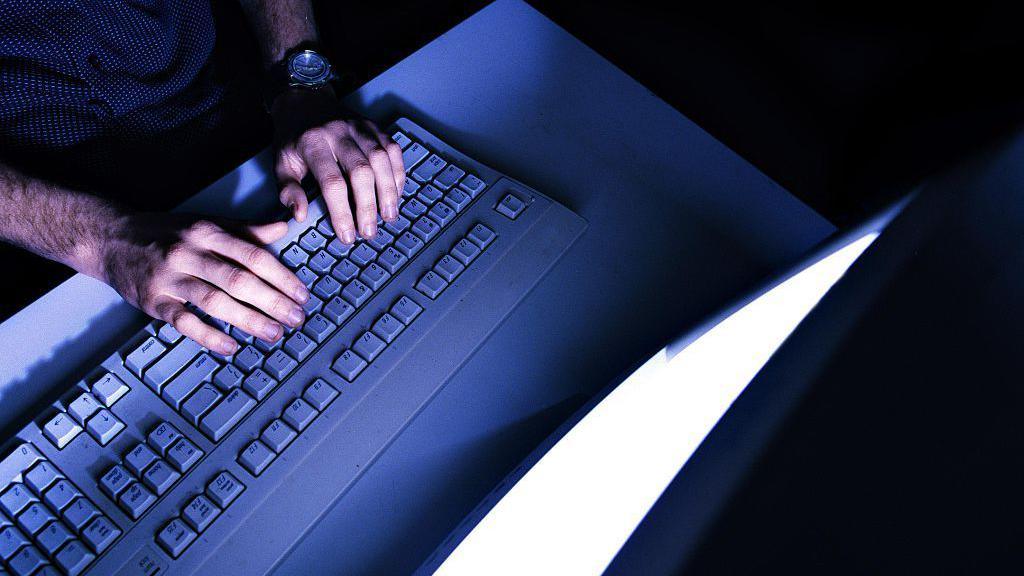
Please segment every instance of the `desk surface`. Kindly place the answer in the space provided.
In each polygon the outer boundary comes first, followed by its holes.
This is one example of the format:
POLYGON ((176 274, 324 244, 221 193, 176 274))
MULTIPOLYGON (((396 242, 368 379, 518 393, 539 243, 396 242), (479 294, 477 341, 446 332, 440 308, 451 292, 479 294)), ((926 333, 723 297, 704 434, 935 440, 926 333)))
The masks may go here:
MULTIPOLYGON (((278 573, 402 573, 414 569, 474 505, 543 438, 596 391, 641 358, 740 293, 770 271, 790 262, 832 232, 834 227, 633 80, 531 8, 515 0, 498 0, 349 96, 349 105, 384 123, 404 114, 469 155, 541 190, 588 219, 589 231, 354 487, 278 568, 278 573)), ((5 350, 0 372, 0 428, 6 428, 52 388, 63 386, 101 358, 141 323, 141 316, 100 283, 78 275, 0 325, 0 345, 5 350)), ((249 161, 185 204, 185 209, 243 217, 265 214, 277 203, 267 152, 249 161)))

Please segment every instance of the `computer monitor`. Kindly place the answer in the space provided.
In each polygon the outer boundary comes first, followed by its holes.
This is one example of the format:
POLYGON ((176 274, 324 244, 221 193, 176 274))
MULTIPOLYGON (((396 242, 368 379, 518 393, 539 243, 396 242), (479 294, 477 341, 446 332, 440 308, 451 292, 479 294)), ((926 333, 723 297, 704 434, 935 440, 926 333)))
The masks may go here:
POLYGON ((450 575, 512 573, 598 574, 604 571, 644 517, 726 411, 791 332, 872 242, 904 204, 899 203, 877 216, 830 239, 787 270, 765 282, 695 330, 690 330, 645 360, 627 377, 609 386, 551 436, 476 508, 421 568, 420 572, 450 575))

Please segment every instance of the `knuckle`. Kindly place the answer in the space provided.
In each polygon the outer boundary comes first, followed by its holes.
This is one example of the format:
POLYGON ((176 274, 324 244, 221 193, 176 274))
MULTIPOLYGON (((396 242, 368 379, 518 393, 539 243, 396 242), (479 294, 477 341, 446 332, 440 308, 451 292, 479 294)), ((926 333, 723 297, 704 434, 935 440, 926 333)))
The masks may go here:
POLYGON ((197 220, 189 226, 189 232, 194 235, 199 236, 204 236, 217 231, 220 228, 215 224, 207 220, 197 220))
POLYGON ((167 321, 180 331, 188 314, 183 308, 174 308, 165 319, 167 321))
POLYGON ((245 251, 242 264, 252 269, 257 269, 265 267, 269 263, 268 260, 272 256, 265 250, 258 246, 253 245, 248 247, 245 251))
POLYGON ((200 301, 198 304, 203 310, 209 313, 214 310, 219 309, 224 302, 222 292, 215 290, 206 290, 200 297, 200 301))
POLYGON ((248 287, 250 280, 249 274, 241 268, 236 267, 232 267, 228 273, 226 280, 227 288, 231 291, 242 291, 248 287))
POLYGON ((389 160, 388 154, 383 147, 376 146, 370 150, 367 156, 371 163, 371 164, 375 163, 379 164, 389 160))
POLYGON ((363 185, 372 184, 374 177, 372 169, 368 163, 364 160, 358 162, 353 166, 350 169, 349 173, 354 185, 363 185))
POLYGON ((388 140, 390 141, 386 145, 385 150, 390 156, 397 157, 401 157, 402 149, 396 142, 388 140))

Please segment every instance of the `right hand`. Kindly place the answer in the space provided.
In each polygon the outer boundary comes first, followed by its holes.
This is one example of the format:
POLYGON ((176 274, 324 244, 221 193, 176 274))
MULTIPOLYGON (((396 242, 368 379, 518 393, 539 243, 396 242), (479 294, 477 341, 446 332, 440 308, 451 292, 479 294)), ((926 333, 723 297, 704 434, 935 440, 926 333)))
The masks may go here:
POLYGON ((154 213, 127 216, 108 233, 98 254, 102 278, 129 302, 148 314, 171 324, 181 333, 213 351, 227 355, 237 352, 238 344, 233 338, 203 321, 184 305, 188 301, 211 315, 267 342, 277 341, 283 334, 282 323, 294 328, 300 327, 306 317, 301 306, 310 299, 308 289, 295 275, 262 246, 283 237, 288 225, 282 222, 259 225, 246 225, 207 220, 197 216, 154 213))

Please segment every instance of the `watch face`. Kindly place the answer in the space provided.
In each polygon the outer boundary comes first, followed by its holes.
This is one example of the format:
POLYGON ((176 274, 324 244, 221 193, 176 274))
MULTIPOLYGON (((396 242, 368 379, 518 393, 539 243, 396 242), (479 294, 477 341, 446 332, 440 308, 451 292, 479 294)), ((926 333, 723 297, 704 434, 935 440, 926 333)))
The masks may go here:
POLYGON ((303 84, 317 85, 326 82, 330 74, 330 66, 327 60, 321 55, 313 51, 305 50, 294 55, 289 59, 288 68, 292 79, 303 84))

